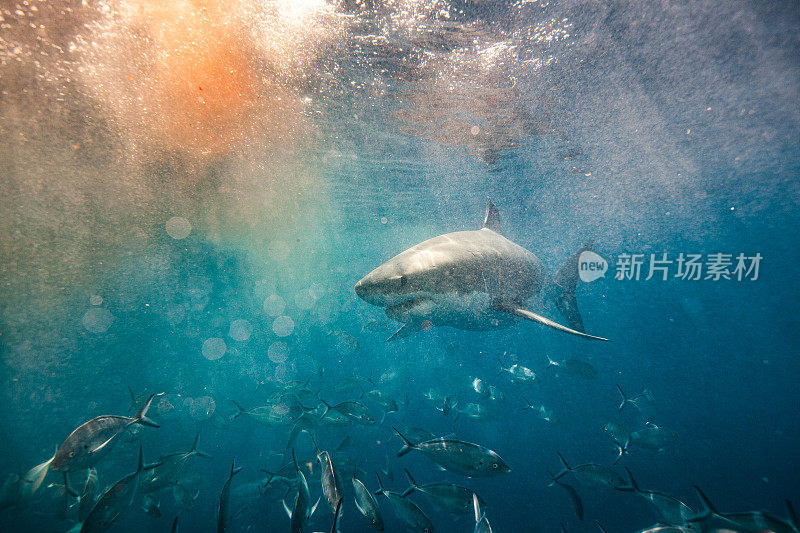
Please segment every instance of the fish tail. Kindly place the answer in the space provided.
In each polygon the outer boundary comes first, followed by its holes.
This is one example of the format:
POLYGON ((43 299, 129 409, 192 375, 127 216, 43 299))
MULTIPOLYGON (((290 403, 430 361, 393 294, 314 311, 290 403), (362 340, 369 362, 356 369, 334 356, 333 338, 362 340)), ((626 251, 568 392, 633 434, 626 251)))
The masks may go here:
POLYGON ((128 391, 130 396, 131 402, 128 409, 129 412, 135 409, 136 405, 136 398, 134 393, 131 387, 128 384, 127 389, 128 391))
POLYGON ((325 408, 322 415, 320 416, 320 420, 323 420, 328 413, 332 408, 326 401, 319 397, 318 396, 319 401, 323 404, 324 408, 325 408))
POLYGON ((625 467, 626 472, 629 480, 627 485, 623 485, 615 488, 618 490, 626 492, 633 492, 637 493, 641 491, 640 490, 629 468, 625 467))
POLYGON ((144 466, 143 451, 141 444, 140 447, 139 454, 138 458, 137 473, 140 473, 144 470, 144 466))
POLYGON ((399 437, 403 440, 404 444, 401 450, 397 453, 397 457, 401 457, 414 449, 417 446, 404 436, 397 428, 393 426, 394 431, 397 433, 399 437))
POLYGON ((617 384, 616 386, 621 396, 621 401, 618 407, 618 411, 621 412, 626 404, 627 404, 629 400, 619 385, 617 384))
POLYGON ((234 400, 230 399, 230 401, 234 404, 237 409, 236 413, 232 415, 230 419, 233 420, 246 413, 246 410, 238 403, 234 400))
POLYGON ((417 484, 410 473, 408 469, 404 468, 404 471, 409 481, 410 485, 401 495, 401 497, 405 497, 413 492, 419 488, 417 484))
POLYGON ((701 505, 699 512, 694 516, 686 520, 689 522, 695 522, 704 520, 714 516, 719 516, 719 513, 718 513, 709 499, 699 487, 695 484, 694 488, 701 505))
POLYGON ((136 414, 133 419, 134 422, 147 426, 153 427, 157 428, 160 427, 157 423, 150 419, 145 416, 151 404, 155 394, 151 394, 145 403, 136 414))
POLYGON ((618 451, 618 455, 612 464, 617 464, 621 459, 625 455, 629 453, 630 437, 626 435, 626 439, 624 443, 621 443, 615 439, 614 440, 616 446, 618 451))
POLYGON ((229 479, 231 479, 237 474, 242 471, 242 467, 235 468, 235 456, 232 460, 231 468, 229 476, 229 479))
POLYGON ((343 498, 340 498, 337 503, 334 515, 333 523, 331 529, 331 533, 336 533, 338 530, 338 523, 341 517, 342 505, 343 498))
POLYGON ((557 477, 561 477, 562 476, 566 473, 572 470, 561 453, 557 451, 557 454, 559 458, 563 468, 562 472, 557 475, 557 477))
POLYGON ((382 483, 382 481, 378 472, 376 470, 376 475, 379 486, 379 490, 375 491, 375 495, 379 495, 383 493, 385 489, 382 483))
POLYGON ((785 503, 788 513, 790 522, 795 529, 796 530, 800 531, 800 522, 798 522, 798 517, 795 511, 794 507, 792 503, 789 499, 785 499, 785 503))
POLYGON ((201 457, 212 459, 211 455, 198 449, 198 442, 200 431, 198 430, 194 439, 192 447, 189 453, 191 455, 197 455, 201 457))

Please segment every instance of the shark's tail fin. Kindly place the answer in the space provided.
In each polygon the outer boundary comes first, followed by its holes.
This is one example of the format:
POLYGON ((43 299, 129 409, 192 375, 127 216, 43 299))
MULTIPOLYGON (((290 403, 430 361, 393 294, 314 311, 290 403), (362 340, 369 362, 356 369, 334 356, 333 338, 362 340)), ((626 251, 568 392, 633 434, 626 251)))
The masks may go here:
POLYGON ((585 332, 583 321, 578 308, 576 296, 576 289, 579 276, 579 258, 581 253, 592 250, 592 243, 590 242, 582 247, 566 261, 556 275, 554 281, 554 289, 553 296, 554 302, 559 311, 567 322, 569 327, 580 332, 585 332))

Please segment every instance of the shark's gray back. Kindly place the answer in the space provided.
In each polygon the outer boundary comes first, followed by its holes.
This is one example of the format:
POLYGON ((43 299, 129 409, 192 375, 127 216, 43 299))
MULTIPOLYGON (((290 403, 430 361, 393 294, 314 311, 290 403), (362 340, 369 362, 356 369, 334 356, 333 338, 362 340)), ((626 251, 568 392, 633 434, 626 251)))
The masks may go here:
POLYGON ((403 252, 391 260, 408 279, 406 291, 411 292, 424 292, 437 293, 454 292, 462 294, 477 292, 488 292, 495 298, 507 301, 522 302, 538 294, 544 284, 545 270, 540 260, 532 253, 490 229, 485 228, 475 231, 462 231, 445 234, 425 241, 403 252))

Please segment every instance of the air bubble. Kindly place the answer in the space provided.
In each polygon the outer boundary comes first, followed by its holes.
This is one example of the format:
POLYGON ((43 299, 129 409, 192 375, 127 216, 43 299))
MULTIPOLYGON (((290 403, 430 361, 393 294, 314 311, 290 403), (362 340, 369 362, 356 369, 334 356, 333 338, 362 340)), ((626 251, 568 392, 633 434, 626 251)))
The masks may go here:
POLYGON ((270 345, 267 351, 268 358, 273 362, 277 364, 281 364, 285 362, 288 358, 289 353, 289 349, 286 343, 282 341, 276 341, 270 345))
POLYGON ((284 316, 279 316, 274 320, 272 328, 275 334, 280 337, 284 337, 289 335, 293 332, 294 328, 294 322, 292 318, 288 316, 282 315, 284 316))
POLYGON ((223 339, 221 338, 210 338, 205 340, 202 347, 202 353, 205 358, 209 360, 216 360, 220 358, 225 354, 227 347, 223 339))
POLYGON ((251 336, 253 330, 253 326, 248 320, 242 319, 232 321, 229 331, 229 336, 236 341, 247 341, 251 336))
POLYGON ((165 226, 167 234, 174 239, 179 240, 186 238, 190 234, 192 227, 190 222, 186 219, 182 217, 172 217, 166 222, 165 226))
POLYGON ((286 303, 284 299, 280 296, 276 294, 271 294, 265 301, 263 306, 264 310, 269 316, 276 317, 282 314, 285 308, 286 303))
POLYGON ((102 333, 108 330, 114 320, 114 317, 111 312, 104 308, 94 307, 85 312, 82 319, 83 326, 89 331, 93 333, 102 333))

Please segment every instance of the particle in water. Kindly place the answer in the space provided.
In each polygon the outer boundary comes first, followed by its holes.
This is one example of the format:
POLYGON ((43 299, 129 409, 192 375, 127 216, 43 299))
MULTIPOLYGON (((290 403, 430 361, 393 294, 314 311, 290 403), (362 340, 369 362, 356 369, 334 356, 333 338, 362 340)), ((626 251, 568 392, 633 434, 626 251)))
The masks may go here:
POLYGON ((205 358, 209 360, 216 360, 222 357, 225 353, 227 348, 223 338, 210 338, 205 340, 202 347, 202 353, 205 358))
POLYGON ((190 222, 186 219, 182 217, 172 217, 166 222, 165 226, 167 234, 174 239, 178 240, 186 238, 190 234, 192 227, 190 222))
POLYGON ((289 349, 286 343, 282 341, 276 341, 270 345, 267 351, 268 358, 273 362, 277 364, 281 364, 285 362, 288 358, 289 353, 289 349))
POLYGON ((282 314, 285 308, 285 300, 281 296, 276 294, 272 294, 265 300, 264 305, 264 310, 269 316, 276 317, 282 314))
POLYGON ((216 406, 214 399, 209 396, 202 396, 186 402, 190 416, 194 419, 200 421, 208 419, 215 411, 216 406))
POLYGON ((98 306, 102 305, 103 301, 103 300, 102 296, 98 295, 91 295, 89 301, 90 299, 90 305, 94 306, 98 306))
POLYGON ((473 136, 477 136, 480 132, 480 128, 476 125, 473 125, 470 130, 470 132, 473 136))
POLYGON ((114 317, 111 312, 104 308, 94 307, 87 310, 84 314, 82 320, 83 326, 89 331, 93 333, 102 333, 108 330, 114 320, 114 317))
POLYGON ((380 220, 381 224, 385 224, 384 225, 388 223, 388 218, 386 217, 382 217, 380 220))
POLYGON ((237 319, 231 323, 229 331, 229 336, 236 341, 247 341, 251 336, 253 329, 252 323, 245 319, 237 319))
POLYGON ((272 328, 275 334, 280 337, 284 337, 289 335, 293 332, 294 328, 294 322, 292 318, 288 316, 282 315, 275 318, 272 328))

